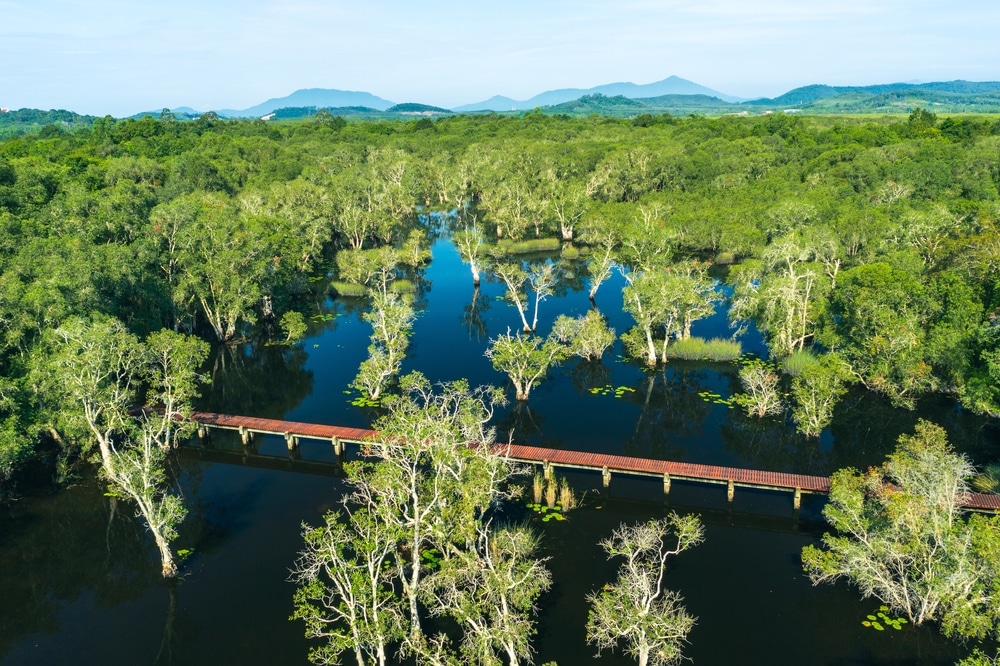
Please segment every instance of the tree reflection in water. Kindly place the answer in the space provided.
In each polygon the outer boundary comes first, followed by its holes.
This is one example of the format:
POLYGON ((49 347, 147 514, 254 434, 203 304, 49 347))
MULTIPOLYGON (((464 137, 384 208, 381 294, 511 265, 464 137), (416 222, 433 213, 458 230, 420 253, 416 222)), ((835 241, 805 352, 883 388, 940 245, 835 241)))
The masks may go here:
POLYGON ((270 346, 243 344, 216 347, 209 361, 210 384, 205 386, 199 406, 211 405, 211 411, 239 415, 251 415, 264 418, 279 418, 299 405, 312 392, 313 374, 304 367, 309 355, 299 346, 270 346))
POLYGON ((705 418, 713 406, 698 394, 707 390, 704 383, 708 375, 706 371, 678 363, 648 371, 644 380, 628 395, 628 399, 641 405, 641 410, 631 435, 624 445, 624 449, 628 454, 643 457, 679 460, 685 459, 685 449, 672 443, 676 438, 693 436, 701 431, 705 418))
POLYGON ((480 288, 477 284, 473 290, 472 298, 469 304, 463 307, 463 313, 461 319, 463 325, 468 331, 470 341, 479 341, 488 340, 488 331, 483 315, 490 308, 490 304, 489 300, 482 297, 480 292, 480 288))

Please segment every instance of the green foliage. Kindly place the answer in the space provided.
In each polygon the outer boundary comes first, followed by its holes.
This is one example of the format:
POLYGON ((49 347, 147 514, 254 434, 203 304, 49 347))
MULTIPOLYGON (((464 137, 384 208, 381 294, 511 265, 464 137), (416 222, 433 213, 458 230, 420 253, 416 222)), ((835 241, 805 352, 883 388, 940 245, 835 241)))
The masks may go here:
POLYGON ((609 328, 604 317, 595 310, 589 310, 586 314, 574 319, 565 315, 560 315, 553 324, 553 335, 559 342, 568 344, 572 354, 587 360, 599 360, 607 349, 613 344, 616 338, 614 329, 609 328))
POLYGON ((565 360, 570 354, 569 346, 562 344, 553 334, 544 339, 538 336, 517 334, 512 336, 509 331, 492 340, 485 354, 496 370, 506 373, 515 389, 516 399, 520 401, 527 401, 532 388, 538 385, 548 372, 549 368, 565 360))
POLYGON ((503 254, 510 255, 527 254, 558 251, 562 248, 561 241, 557 238, 541 238, 537 239, 529 239, 515 242, 507 241, 499 241, 496 246, 503 254))
POLYGON ((840 277, 832 296, 830 310, 831 320, 827 341, 837 348, 866 386, 887 396, 897 405, 912 408, 916 397, 938 386, 939 381, 926 357, 927 331, 935 305, 925 285, 914 275, 894 268, 885 262, 851 268, 840 277))
POLYGON ((330 287, 334 294, 338 296, 358 298, 367 295, 368 289, 364 285, 336 280, 330 282, 330 287))
POLYGON ((819 363, 819 360, 814 352, 808 349, 798 350, 781 359, 780 364, 780 368, 783 373, 792 377, 796 377, 813 368, 819 363))
POLYGON ((995 462, 984 466, 981 471, 974 476, 971 481, 971 485, 977 492, 986 493, 1000 493, 1000 462, 995 462))
POLYGON ((832 354, 822 356, 818 363, 804 367, 800 374, 792 378, 792 417, 796 424, 797 431, 809 437, 818 437, 832 419, 835 407, 847 389, 847 383, 851 377, 848 369, 840 358, 832 354))
POLYGON ((301 341, 307 333, 308 328, 302 313, 291 310, 282 315, 279 326, 285 335, 284 344, 295 344, 301 341))
POLYGON ((1000 654, 991 657, 984 652, 979 648, 975 648, 969 656, 956 663, 956 666, 996 666, 997 663, 1000 663, 1000 654))
MULTIPOLYGON (((879 116, 826 118, 754 113, 772 108, 765 99, 743 107, 751 117, 686 117, 691 109, 661 115, 679 100, 652 100, 652 107, 599 96, 582 101, 586 107, 634 115, 628 120, 525 114, 451 115, 434 119, 345 121, 342 115, 373 115, 362 109, 316 112, 315 118, 277 123, 225 120, 211 113, 189 120, 170 112, 123 120, 24 110, 0 115, 0 135, 28 131, 0 143, 0 375, 24 387, 30 359, 45 359, 49 332, 75 317, 116 316, 139 338, 164 327, 192 331, 228 344, 259 333, 253 323, 296 308, 313 282, 335 278, 339 295, 418 284, 428 257, 426 220, 447 219, 476 284, 487 259, 485 239, 512 247, 586 250, 590 297, 616 269, 633 281, 625 302, 638 327, 624 336, 628 353, 649 366, 665 363, 664 350, 721 297, 703 266, 687 260, 712 258, 733 289, 733 316, 762 330, 776 359, 809 347, 838 352, 859 382, 906 407, 933 390, 956 395, 967 409, 1000 415, 1000 355, 996 330, 998 124, 987 116, 947 116, 967 100, 984 109, 997 106, 996 93, 965 83, 947 89, 901 86, 890 90, 800 89, 773 108, 880 110, 879 116)), ((23 393, 0 415, 14 466, 30 454, 46 420, 23 393)), ((529 276, 508 285, 509 299, 521 309, 523 331, 537 328, 537 304, 560 287, 533 264, 517 261, 529 276)))
POLYGON ((1000 589, 1000 517, 963 514, 961 505, 974 469, 966 459, 952 451, 942 428, 921 420, 912 436, 901 436, 896 450, 882 466, 862 474, 847 468, 832 475, 830 501, 823 513, 837 533, 823 535, 823 549, 808 545, 803 552, 804 567, 814 584, 844 578, 856 585, 865 597, 874 597, 916 625, 934 620, 948 637, 980 639, 996 633, 1000 610, 992 600, 1000 589))

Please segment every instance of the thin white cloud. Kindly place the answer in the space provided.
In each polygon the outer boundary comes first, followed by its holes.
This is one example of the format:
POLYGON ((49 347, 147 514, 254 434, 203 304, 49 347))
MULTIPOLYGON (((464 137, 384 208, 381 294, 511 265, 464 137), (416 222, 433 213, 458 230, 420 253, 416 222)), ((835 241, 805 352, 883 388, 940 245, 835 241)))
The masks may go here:
POLYGON ((88 111, 124 113, 163 106, 165 95, 200 108, 240 108, 305 87, 329 87, 368 91, 389 99, 452 106, 500 94, 522 99, 556 87, 585 87, 616 81, 650 82, 675 74, 728 93, 747 96, 778 94, 801 83, 870 83, 890 80, 959 78, 1000 79, 1000 42, 991 34, 1000 22, 1000 3, 973 0, 947 5, 931 0, 631 0, 612 3, 589 0, 509 0, 504 3, 480 3, 456 0, 370 0, 364 2, 337 0, 184 0, 135 2, 131 0, 0 0, 0 51, 6 63, 0 70, 0 104, 75 107, 88 111))

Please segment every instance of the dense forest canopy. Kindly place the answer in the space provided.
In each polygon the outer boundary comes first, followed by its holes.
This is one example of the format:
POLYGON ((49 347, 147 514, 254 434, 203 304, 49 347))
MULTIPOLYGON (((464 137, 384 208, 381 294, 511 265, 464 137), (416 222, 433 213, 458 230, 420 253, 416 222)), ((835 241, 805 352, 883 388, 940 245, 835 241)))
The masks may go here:
POLYGON ((209 114, 184 122, 167 114, 124 120, 96 119, 88 129, 54 129, 0 141, 0 483, 46 446, 70 456, 87 451, 88 438, 47 385, 55 352, 55 332, 72 321, 116 319, 141 340, 166 327, 223 344, 251 336, 284 337, 278 323, 290 312, 306 312, 343 266, 360 266, 349 254, 394 246, 401 266, 408 251, 419 264, 420 210, 459 211, 458 227, 475 230, 491 246, 547 238, 613 263, 634 277, 637 293, 659 273, 673 275, 672 288, 702 289, 705 266, 728 267, 734 323, 752 320, 763 331, 775 358, 808 351, 838 360, 845 381, 858 382, 906 407, 928 392, 952 393, 970 410, 1000 416, 1000 122, 988 116, 943 118, 918 109, 906 118, 843 118, 790 116, 687 118, 645 114, 629 120, 602 117, 462 115, 401 121, 348 122, 325 111, 300 122, 231 121, 209 114))

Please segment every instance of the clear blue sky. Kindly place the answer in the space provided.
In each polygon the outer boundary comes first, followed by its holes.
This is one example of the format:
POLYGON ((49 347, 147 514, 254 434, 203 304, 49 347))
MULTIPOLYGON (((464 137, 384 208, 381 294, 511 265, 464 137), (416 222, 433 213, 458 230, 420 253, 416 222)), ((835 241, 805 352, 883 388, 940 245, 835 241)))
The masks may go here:
POLYGON ((858 85, 903 81, 1000 80, 1000 2, 993 0, 624 0, 620 2, 580 0, 508 0, 501 2, 453 0, 0 0, 0 107, 67 108, 81 113, 123 115, 166 107, 190 106, 200 110, 245 108, 305 87, 366 91, 395 102, 413 101, 448 107, 480 101, 497 93, 522 100, 552 88, 584 88, 623 80, 643 84, 676 75, 725 93, 744 97, 773 96, 805 84, 858 85))

